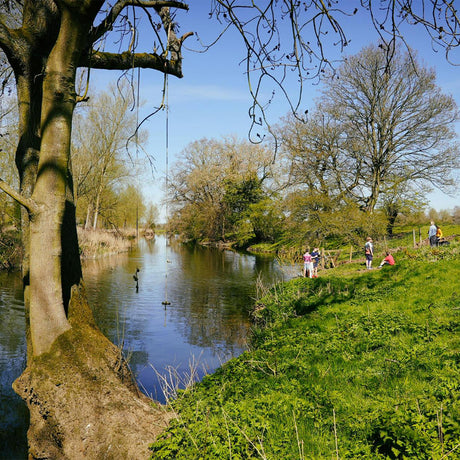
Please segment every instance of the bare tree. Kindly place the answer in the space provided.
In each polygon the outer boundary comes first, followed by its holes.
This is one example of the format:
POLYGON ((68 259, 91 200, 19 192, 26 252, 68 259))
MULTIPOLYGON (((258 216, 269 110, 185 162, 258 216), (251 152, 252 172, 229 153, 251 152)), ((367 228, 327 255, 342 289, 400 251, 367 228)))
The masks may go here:
POLYGON ((287 161, 289 172, 286 182, 289 187, 303 190, 307 193, 316 197, 317 205, 329 207, 342 200, 350 198, 352 192, 358 183, 360 164, 353 161, 347 154, 343 147, 343 129, 339 121, 331 114, 324 111, 320 105, 305 121, 298 120, 292 115, 283 120, 282 124, 277 127, 276 133, 280 141, 280 147, 283 154, 283 158, 287 161))
POLYGON ((458 52, 460 44, 460 18, 453 2, 449 0, 366 0, 347 1, 342 0, 294 2, 287 0, 271 0, 261 4, 248 0, 212 0, 210 17, 214 17, 227 27, 239 33, 246 54, 242 60, 245 65, 246 74, 253 103, 249 112, 252 122, 250 133, 252 139, 259 142, 262 138, 260 132, 265 123, 267 110, 278 92, 289 102, 292 113, 301 120, 306 118, 305 107, 303 103, 304 85, 310 81, 316 82, 327 72, 333 72, 342 61, 341 53, 346 50, 354 35, 352 30, 346 30, 346 19, 357 14, 373 28, 385 54, 387 62, 391 62, 399 43, 410 53, 407 36, 413 29, 424 29, 426 33, 426 45, 432 47, 435 52, 443 50, 449 62, 456 65, 460 63, 458 52), (297 86, 298 91, 288 92, 288 86, 297 86))
POLYGON ((387 62, 386 53, 378 47, 370 46, 345 61, 337 70, 337 76, 324 81, 322 104, 325 111, 337 120, 341 127, 341 147, 355 166, 360 187, 355 187, 351 192, 366 211, 373 212, 381 195, 399 183, 420 183, 446 190, 456 185, 451 172, 459 167, 459 152, 454 125, 458 118, 457 107, 452 97, 444 94, 436 84, 435 70, 425 68, 418 64, 413 54, 396 52, 391 61, 387 62))

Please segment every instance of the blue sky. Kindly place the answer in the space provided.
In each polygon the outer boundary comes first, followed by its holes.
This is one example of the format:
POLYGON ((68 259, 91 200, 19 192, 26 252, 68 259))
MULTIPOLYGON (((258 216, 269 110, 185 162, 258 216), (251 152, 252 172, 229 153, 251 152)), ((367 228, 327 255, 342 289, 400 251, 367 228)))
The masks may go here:
MULTIPOLYGON (((244 66, 240 63, 245 56, 245 49, 240 37, 236 33, 228 32, 211 49, 204 53, 193 52, 201 47, 196 35, 187 39, 185 43, 183 68, 184 78, 169 77, 169 146, 168 151, 170 167, 183 149, 191 142, 203 138, 219 138, 230 135, 247 138, 250 122, 248 112, 251 102, 244 66)), ((146 121, 144 127, 149 133, 147 150, 154 159, 155 172, 142 179, 144 195, 147 201, 157 204, 164 214, 164 209, 160 206, 166 169, 165 164, 166 153, 165 110, 146 121)), ((460 107, 460 68, 447 63, 443 50, 432 52, 430 41, 424 30, 410 27, 405 37, 410 45, 417 50, 420 59, 426 66, 435 67, 438 84, 444 92, 452 94, 460 107)), ((179 12, 177 18, 181 25, 180 34, 190 31, 197 32, 201 42, 210 43, 218 34, 221 27, 215 20, 208 18, 209 1, 191 2, 189 12, 179 12)), ((366 16, 358 15, 342 21, 346 33, 351 42, 346 51, 347 55, 355 54, 366 45, 377 42, 377 35, 366 16)), ((161 103, 163 76, 158 72, 147 70, 141 72, 140 92, 141 98, 145 103, 139 113, 140 119, 161 103)), ((269 123, 275 124, 290 110, 287 101, 278 93, 268 112, 269 123)), ((440 192, 436 192, 430 195, 431 206, 439 210, 460 205, 460 194, 450 197, 440 192)), ((307 82, 305 86, 302 108, 312 108, 319 89, 317 84, 307 82)), ((116 79, 114 72, 97 72, 96 83, 98 88, 116 79)), ((147 45, 140 39, 139 50, 151 51, 152 45, 147 45)), ((291 93, 298 91, 295 83, 288 83, 291 93)), ((330 47, 331 52, 338 58, 337 48, 330 47)), ((267 87, 263 91, 268 97, 272 89, 267 87)))

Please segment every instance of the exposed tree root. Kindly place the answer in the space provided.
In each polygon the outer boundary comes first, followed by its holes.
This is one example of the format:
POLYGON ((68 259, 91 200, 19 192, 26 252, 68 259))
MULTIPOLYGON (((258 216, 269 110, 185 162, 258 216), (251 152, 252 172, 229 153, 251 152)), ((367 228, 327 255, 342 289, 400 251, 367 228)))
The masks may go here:
POLYGON ((125 363, 120 361, 120 351, 99 330, 93 323, 91 313, 80 289, 74 289, 68 316, 73 327, 57 339, 49 353, 33 358, 24 372, 14 383, 14 389, 26 402, 30 411, 30 427, 28 432, 29 452, 32 459, 130 459, 137 460, 149 457, 148 445, 166 428, 170 416, 162 406, 152 401, 139 392, 125 363))

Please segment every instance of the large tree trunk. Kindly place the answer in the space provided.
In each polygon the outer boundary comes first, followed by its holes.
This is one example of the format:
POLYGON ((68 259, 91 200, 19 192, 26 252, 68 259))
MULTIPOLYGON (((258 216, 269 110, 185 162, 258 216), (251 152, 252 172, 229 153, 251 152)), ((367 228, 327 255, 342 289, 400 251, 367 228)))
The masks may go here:
POLYGON ((20 106, 38 105, 36 101, 42 101, 40 130, 41 142, 35 142, 31 112, 25 112, 23 144, 18 150, 18 163, 23 176, 21 183, 25 192, 32 193, 33 207, 29 209, 29 228, 24 229, 27 252, 25 282, 25 296, 29 320, 28 361, 27 368, 14 384, 15 391, 25 400, 30 410, 29 447, 31 458, 49 459, 148 458, 148 446, 168 422, 165 413, 139 392, 119 349, 107 340, 96 326, 84 292, 76 229, 72 177, 69 164, 72 116, 76 98, 74 87, 79 45, 84 35, 88 33, 92 19, 78 14, 78 9, 67 10, 60 1, 60 25, 59 34, 46 62, 42 90, 34 92, 29 80, 18 97, 20 106))
POLYGON ((81 36, 81 25, 75 23, 75 17, 64 9, 61 13, 61 28, 55 45, 48 58, 43 85, 43 94, 41 132, 42 136, 37 178, 32 197, 39 209, 32 217, 30 225, 30 287, 31 291, 30 312, 32 346, 34 355, 38 355, 49 350, 52 343, 70 327, 66 317, 63 294, 62 265, 63 256, 62 245, 62 236, 69 177, 68 170, 70 150, 72 116, 75 103, 74 83, 76 67, 75 60, 78 56, 75 51, 81 36))
MULTIPOLYGON (((24 69, 24 73, 16 75, 19 113, 19 140, 16 152, 16 164, 19 176, 20 192, 25 198, 31 198, 36 179, 40 145, 39 129, 40 123, 42 78, 37 76, 43 73, 39 61, 38 66, 24 69)), ((30 228, 29 213, 25 208, 21 207, 22 244, 23 248, 22 275, 24 290, 24 303, 25 307, 27 348, 29 359, 32 353, 32 349, 30 337, 30 323, 29 319, 30 305, 30 228)))

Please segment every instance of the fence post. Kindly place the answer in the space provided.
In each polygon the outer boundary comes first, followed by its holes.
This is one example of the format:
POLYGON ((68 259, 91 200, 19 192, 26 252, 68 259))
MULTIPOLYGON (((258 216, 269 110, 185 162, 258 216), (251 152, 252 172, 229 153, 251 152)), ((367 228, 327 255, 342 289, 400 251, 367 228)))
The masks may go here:
POLYGON ((416 246, 416 238, 415 229, 413 229, 413 245, 415 249, 416 246))

